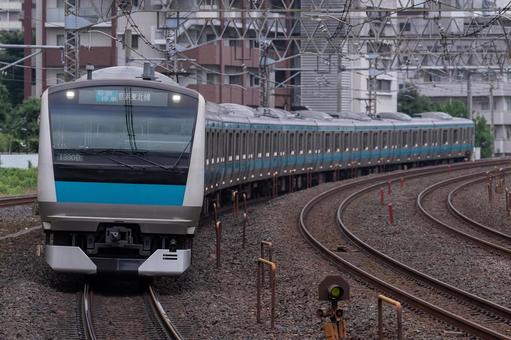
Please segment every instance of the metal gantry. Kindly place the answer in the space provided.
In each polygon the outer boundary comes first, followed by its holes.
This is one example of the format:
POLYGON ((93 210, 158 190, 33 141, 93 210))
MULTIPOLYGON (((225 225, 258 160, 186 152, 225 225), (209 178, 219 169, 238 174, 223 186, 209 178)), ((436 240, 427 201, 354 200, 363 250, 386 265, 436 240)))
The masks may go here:
POLYGON ((79 49, 80 45, 77 21, 79 17, 79 0, 64 0, 65 28, 64 62, 64 72, 66 81, 74 80, 79 78, 79 49))
MULTIPOLYGON (((472 0, 309 0, 250 0, 242 6, 235 0, 201 0, 149 1, 140 1, 130 12, 154 12, 157 16, 163 14, 166 46, 159 47, 166 50, 166 65, 171 69, 176 67, 175 58, 187 58, 183 52, 219 40, 251 40, 266 44, 263 56, 273 60, 273 64, 307 55, 317 56, 327 64, 333 59, 345 61, 349 71, 349 62, 363 59, 376 52, 379 56, 373 68, 386 71, 399 70, 436 70, 446 77, 456 70, 473 70, 490 69, 507 71, 510 66, 511 44, 508 37, 511 29, 511 21, 507 13, 510 5, 500 8, 492 1, 476 2, 472 0)), ((65 67, 68 77, 78 77, 78 69, 79 25, 73 25, 73 18, 79 17, 78 0, 65 0, 66 26, 65 67)), ((260 75, 263 80, 269 64, 261 62, 260 75)), ((112 2, 117 6, 134 5, 128 0, 112 2)))

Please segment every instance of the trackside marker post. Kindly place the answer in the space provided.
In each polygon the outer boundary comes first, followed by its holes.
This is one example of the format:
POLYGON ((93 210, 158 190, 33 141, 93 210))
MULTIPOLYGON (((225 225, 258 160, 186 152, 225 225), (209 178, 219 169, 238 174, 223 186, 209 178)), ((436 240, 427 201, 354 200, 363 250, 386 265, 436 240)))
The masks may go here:
POLYGON ((394 223, 394 212, 393 205, 392 203, 388 203, 388 220, 389 224, 393 225, 394 223))

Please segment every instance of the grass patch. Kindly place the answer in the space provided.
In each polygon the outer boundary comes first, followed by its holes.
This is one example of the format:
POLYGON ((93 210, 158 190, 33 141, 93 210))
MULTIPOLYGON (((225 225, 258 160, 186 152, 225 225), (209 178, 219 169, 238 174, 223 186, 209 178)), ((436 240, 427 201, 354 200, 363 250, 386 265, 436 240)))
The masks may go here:
POLYGON ((7 195, 21 195, 26 194, 31 192, 35 192, 37 185, 37 168, 23 169, 0 168, 0 195, 4 196, 7 195))

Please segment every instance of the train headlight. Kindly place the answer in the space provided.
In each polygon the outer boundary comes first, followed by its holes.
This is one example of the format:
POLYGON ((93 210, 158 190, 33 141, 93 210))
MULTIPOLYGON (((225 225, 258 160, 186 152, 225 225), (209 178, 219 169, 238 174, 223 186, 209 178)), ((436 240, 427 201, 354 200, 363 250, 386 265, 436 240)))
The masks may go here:
POLYGON ((75 98, 75 91, 66 91, 66 98, 70 100, 71 100, 75 98))
POLYGON ((172 102, 178 104, 176 103, 180 103, 181 99, 181 95, 177 94, 173 94, 171 98, 172 98, 172 102))

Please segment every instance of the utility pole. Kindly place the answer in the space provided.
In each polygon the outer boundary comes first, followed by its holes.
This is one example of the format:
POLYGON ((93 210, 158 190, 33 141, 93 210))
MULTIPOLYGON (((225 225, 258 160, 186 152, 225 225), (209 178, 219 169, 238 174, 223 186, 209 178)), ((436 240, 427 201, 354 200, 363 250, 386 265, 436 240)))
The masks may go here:
POLYGON ((473 114, 473 105, 472 96, 471 77, 471 73, 468 69, 467 71, 467 104, 469 112, 469 117, 471 120, 474 119, 473 114))
POLYGON ((64 58, 64 64, 65 80, 68 81, 76 80, 79 76, 79 50, 80 44, 78 26, 77 20, 79 16, 79 0, 65 0, 64 6, 65 18, 65 35, 64 58))
POLYGON ((378 74, 376 69, 377 61, 378 54, 374 53, 366 55, 369 62, 368 73, 368 98, 368 105, 366 109, 369 116, 375 116, 377 111, 377 103, 376 84, 377 80, 376 77, 378 74))
POLYGON ((340 53, 338 53, 337 58, 337 87, 337 112, 340 113, 342 112, 342 73, 345 69, 345 68, 342 64, 342 57, 340 53))
POLYGON ((491 122, 490 120, 491 131, 493 135, 494 137, 495 135, 495 131, 494 112, 494 100, 493 93, 494 87, 493 83, 490 83, 489 96, 490 115, 491 122))
POLYGON ((166 46, 166 50, 167 68, 172 70, 173 74, 175 80, 178 81, 178 76, 177 53, 177 36, 178 38, 177 30, 179 26, 179 12, 166 12, 165 34, 166 46))

